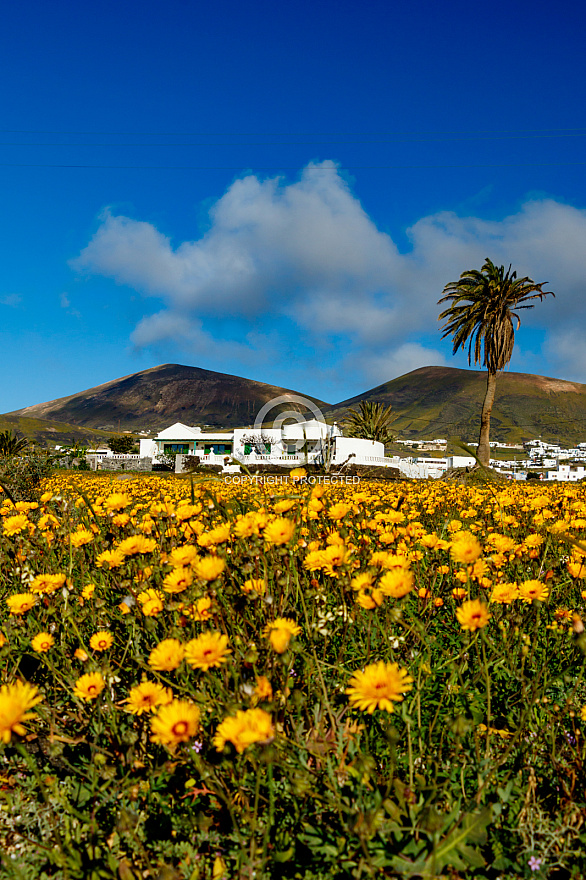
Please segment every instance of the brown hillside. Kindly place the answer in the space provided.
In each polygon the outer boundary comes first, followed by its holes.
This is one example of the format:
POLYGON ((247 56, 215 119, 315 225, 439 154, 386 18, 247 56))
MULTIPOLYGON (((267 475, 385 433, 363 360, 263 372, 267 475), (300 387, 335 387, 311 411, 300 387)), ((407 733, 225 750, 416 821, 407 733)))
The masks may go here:
MULTIPOLYGON (((61 421, 109 431, 159 430, 177 421, 190 425, 203 424, 226 427, 244 426, 252 423, 262 406, 276 397, 295 395, 294 391, 231 375, 188 366, 165 364, 118 379, 63 398, 27 407, 10 414, 61 421)), ((270 412, 269 419, 273 419, 284 409, 303 410, 297 404, 282 404, 270 412)), ((315 401, 321 409, 331 405, 315 401)))
MULTIPOLYGON (((357 407, 361 400, 379 401, 392 406, 397 417, 393 428, 402 437, 458 437, 476 440, 480 422, 480 412, 486 387, 486 372, 429 366, 418 369, 335 405, 325 415, 340 419, 348 408, 357 407)), ((499 373, 491 424, 491 438, 510 442, 540 437, 547 441, 579 442, 586 439, 586 385, 542 376, 510 372, 499 373)))

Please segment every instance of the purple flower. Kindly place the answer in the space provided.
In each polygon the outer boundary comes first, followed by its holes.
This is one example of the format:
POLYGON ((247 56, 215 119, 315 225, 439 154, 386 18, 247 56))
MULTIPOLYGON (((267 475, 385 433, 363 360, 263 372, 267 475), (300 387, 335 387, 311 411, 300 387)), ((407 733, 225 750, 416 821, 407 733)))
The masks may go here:
POLYGON ((529 859, 528 864, 532 871, 536 871, 540 869, 543 860, 534 856, 529 859))
POLYGON ((200 752, 203 746, 203 743, 199 741, 195 740, 192 745, 191 747, 196 753, 200 752))

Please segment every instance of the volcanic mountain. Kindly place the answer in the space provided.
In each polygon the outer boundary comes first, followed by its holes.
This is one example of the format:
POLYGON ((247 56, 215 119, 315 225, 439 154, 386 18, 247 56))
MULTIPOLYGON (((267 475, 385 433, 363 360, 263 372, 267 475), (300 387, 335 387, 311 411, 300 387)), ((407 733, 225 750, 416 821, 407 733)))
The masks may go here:
MULTIPOLYGON (((188 425, 207 425, 217 427, 240 427, 252 424, 263 405, 278 397, 290 398, 299 392, 231 375, 189 366, 165 364, 112 381, 69 396, 23 408, 10 414, 14 415, 56 420, 82 426, 112 431, 160 430, 178 421, 188 425)), ((284 402, 272 408, 266 419, 270 422, 286 409, 304 412, 304 407, 294 402, 284 402)), ((304 395, 322 410, 331 405, 304 395)))
MULTIPOLYGON (((420 368, 339 403, 325 412, 326 417, 340 419, 347 408, 357 408, 360 402, 366 400, 391 404, 397 417, 392 430, 403 438, 442 438, 458 437, 464 440, 477 440, 482 403, 486 389, 486 372, 431 366, 420 368)), ((548 442, 573 442, 586 441, 586 385, 542 376, 503 371, 498 376, 491 422, 491 439, 513 442, 539 437, 548 442)))

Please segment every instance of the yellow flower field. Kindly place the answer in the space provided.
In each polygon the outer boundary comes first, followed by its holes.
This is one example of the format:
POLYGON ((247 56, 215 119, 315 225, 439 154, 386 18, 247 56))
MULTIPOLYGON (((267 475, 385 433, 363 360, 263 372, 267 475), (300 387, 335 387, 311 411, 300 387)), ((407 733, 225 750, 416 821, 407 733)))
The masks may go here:
POLYGON ((0 858, 6 877, 331 878, 423 876, 474 877, 583 876, 586 819, 585 724, 586 487, 576 484, 465 487, 440 481, 348 484, 190 481, 160 474, 135 477, 71 474, 47 478, 37 501, 0 501, 0 858))

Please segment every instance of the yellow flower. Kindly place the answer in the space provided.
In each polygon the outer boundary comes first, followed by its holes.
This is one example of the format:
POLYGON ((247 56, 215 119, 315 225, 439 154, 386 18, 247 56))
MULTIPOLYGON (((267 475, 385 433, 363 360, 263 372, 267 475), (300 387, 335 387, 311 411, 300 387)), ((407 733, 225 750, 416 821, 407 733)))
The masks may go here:
POLYGON ((148 681, 144 681, 130 690, 128 698, 122 702, 127 704, 127 711, 139 716, 145 712, 153 711, 157 706, 169 704, 173 698, 172 690, 158 683, 148 681))
POLYGON ((467 564, 474 563, 482 554, 482 548, 477 538, 471 533, 467 531, 456 532, 456 534, 450 550, 450 553, 454 561, 467 564))
POLYGON ((113 516, 112 520, 113 524, 119 527, 125 527, 130 521, 130 516, 125 513, 120 513, 113 516))
POLYGON ((201 505, 192 505, 188 503, 180 503, 177 509, 176 514, 177 520, 180 522, 184 522, 194 517, 201 512, 201 505))
POLYGON ((22 614, 31 609, 36 604, 37 598, 34 594, 29 592, 30 593, 15 594, 6 598, 6 603, 9 609, 12 614, 22 614))
POLYGON ((363 670, 356 671, 350 680, 346 693, 349 697, 352 706, 372 714, 377 708, 393 713, 395 702, 403 701, 403 695, 412 689, 413 678, 408 674, 407 670, 401 668, 395 663, 388 664, 381 661, 369 665, 363 670))
POLYGON ((193 583, 193 575, 191 569, 187 568, 176 568, 166 575, 163 581, 163 588, 166 593, 174 594, 182 592, 193 583))
POLYGON ((105 550, 96 557, 96 567, 108 567, 108 569, 113 569, 118 567, 124 563, 125 559, 124 554, 117 549, 112 550, 105 550))
POLYGON ((274 504, 273 508, 275 513, 281 514, 286 513, 296 507, 296 500, 286 498, 281 500, 274 504))
POLYGON ((358 591, 356 598, 356 602, 362 607, 368 610, 371 610, 382 605, 384 601, 384 594, 381 589, 373 588, 368 588, 368 589, 358 591))
POLYGON ((222 573, 226 566, 225 560, 216 556, 209 556, 198 559, 194 566, 197 577, 203 580, 210 582, 218 578, 222 573))
POLYGON ((374 580, 374 576, 369 572, 362 572, 352 578, 350 584, 353 590, 362 591, 373 586, 374 580))
POLYGON ((87 529, 78 529, 71 534, 71 542, 72 546, 78 548, 85 545, 90 543, 94 540, 94 536, 93 532, 87 529))
POLYGON ((513 582, 509 583, 503 583, 497 584, 493 587, 491 595, 491 601, 500 604, 510 604, 519 597, 519 590, 517 584, 513 582))
POLYGON ((73 692, 75 696, 87 702, 96 699, 103 690, 105 686, 105 682, 101 674, 97 672, 95 673, 89 673, 82 676, 77 680, 73 692))
POLYGON ((106 631, 98 631, 90 637, 90 647, 98 652, 102 652, 110 648, 113 643, 113 637, 111 633, 106 631))
POLYGON ((549 590, 545 584, 538 580, 526 580, 519 585, 519 595, 522 600, 527 603, 531 603, 533 600, 544 601, 548 598, 549 590))
POLYGON ((45 514, 39 518, 37 525, 40 530, 43 531, 53 527, 59 525, 59 520, 54 516, 50 514, 45 514))
POLYGON ((231 652, 228 648, 228 636, 222 634, 218 632, 209 631, 188 642, 185 647, 185 658, 188 664, 193 667, 204 670, 218 666, 227 661, 228 656, 231 652))
POLYGON ((185 608, 184 612, 186 616, 198 621, 205 621, 211 619, 213 608, 212 598, 205 596, 197 600, 195 604, 189 607, 185 608))
POLYGON ((409 561, 403 556, 392 554, 387 551, 376 551, 370 556, 369 565, 382 569, 389 569, 397 567, 403 567, 407 568, 409 565, 409 561))
POLYGON ((82 662, 88 661, 89 657, 89 656, 86 651, 81 648, 77 648, 74 653, 74 657, 82 662))
POLYGON ((317 549, 311 549, 305 556, 303 564, 306 569, 313 572, 322 569, 324 563, 323 550, 317 549))
POLYGON ((259 595, 264 595, 267 588, 267 582, 262 578, 253 578, 245 581, 241 586, 241 591, 247 594, 253 592, 259 595))
POLYGON ((12 684, 5 684, 0 689, 0 742, 9 743, 13 732, 23 736, 26 732, 21 722, 37 717, 30 710, 43 699, 38 694, 38 688, 27 683, 18 681, 12 684))
POLYGON ((263 676, 257 676, 253 698, 254 702, 271 701, 273 697, 273 692, 271 684, 267 677, 263 676))
POLYGON ((333 504, 329 509, 327 513, 328 518, 335 521, 342 520, 347 514, 351 510, 351 506, 343 502, 338 502, 340 503, 333 504))
POLYGON ((25 514, 19 514, 8 517, 4 520, 3 529, 4 534, 9 537, 20 533, 28 527, 29 521, 25 514))
POLYGON ((154 539, 146 537, 142 534, 127 537, 117 545, 116 550, 125 556, 130 556, 145 553, 152 553, 157 545, 154 539))
POLYGON ((177 700, 172 700, 171 702, 161 707, 158 713, 151 721, 151 741, 172 747, 176 746, 181 742, 186 742, 193 737, 199 728, 200 720, 200 710, 192 702, 177 700))
POLYGON ((66 581, 66 575, 62 573, 58 573, 54 574, 40 574, 36 576, 30 584, 30 588, 33 593, 42 594, 51 594, 64 585, 66 581))
POLYGON ((46 632, 41 632, 34 637, 31 641, 31 645, 34 651, 41 653, 48 652, 53 645, 55 641, 53 636, 46 632))
POLYGON ((223 879, 227 873, 227 869, 226 864, 224 860, 220 855, 216 855, 214 859, 212 870, 212 880, 223 880, 223 879))
POLYGON ((437 546, 439 538, 435 533, 423 535, 418 542, 428 549, 433 549, 437 546))
POLYGON ((535 549, 539 547, 544 543, 544 539, 541 535, 537 534, 530 534, 524 538, 523 543, 527 548, 535 549))
POLYGON ((174 567, 179 568, 190 566, 199 558, 197 550, 193 545, 184 545, 184 546, 173 549, 169 555, 169 561, 174 567))
POLYGON ((203 534, 198 537, 197 542, 199 546, 206 547, 223 543, 229 540, 230 536, 230 523, 223 523, 208 532, 203 534))
POLYGON ((289 472, 289 476, 293 482, 297 481, 302 480, 307 476, 307 471, 303 468, 294 468, 289 472))
POLYGON ((292 636, 296 636, 301 632, 301 628, 291 618, 277 618, 266 626, 264 630, 264 635, 269 638, 272 647, 275 652, 281 654, 287 650, 292 636))
POLYGON ((92 597, 95 591, 95 583, 87 583, 84 587, 81 593, 82 599, 88 600, 92 597))
POLYGON ((462 628, 472 632, 485 626, 488 622, 491 616, 486 605, 479 600, 475 599, 464 602, 456 611, 456 616, 462 628))
POLYGON ((379 582, 379 588, 383 594, 395 598, 400 598, 406 595, 413 589, 414 583, 414 576, 412 572, 406 569, 399 568, 395 568, 386 572, 381 578, 379 582))
POLYGON ((461 587, 457 587, 452 590, 452 594, 456 600, 462 600, 468 595, 467 590, 461 587))
POLYGON ((104 508, 108 511, 117 511, 123 509, 131 504, 131 500, 126 494, 118 493, 114 493, 104 500, 104 508))
POLYGON ((324 572, 330 576, 334 577, 338 577, 337 569, 347 561, 348 551, 346 547, 342 544, 330 544, 325 550, 320 553, 321 561, 321 567, 324 572))
POLYGON ((259 529, 260 527, 255 513, 248 513, 243 516, 241 515, 236 521, 233 530, 235 536, 241 538, 247 538, 259 534, 259 529))
POLYGON ((231 742, 238 753, 242 753, 248 747, 256 743, 266 744, 274 738, 274 731, 271 716, 265 710, 258 708, 237 711, 236 716, 231 716, 223 720, 218 728, 213 740, 215 747, 218 752, 223 750, 227 742, 231 742))
POLYGON ((311 519, 317 519, 319 514, 324 508, 324 504, 317 498, 311 498, 308 504, 308 509, 309 515, 311 519))
POLYGON ((137 599, 141 606, 141 610, 145 616, 154 616, 162 611, 164 607, 163 598, 160 592, 152 588, 150 588, 138 594, 137 599))
POLYGON ((148 662, 149 666, 158 671, 170 671, 176 669, 181 663, 185 655, 185 648, 178 639, 170 638, 162 641, 151 651, 148 662))
POLYGON ((571 577, 578 579, 586 579, 586 564, 583 560, 581 561, 575 561, 573 560, 566 563, 567 569, 571 577))
POLYGON ((4 646, 7 642, 7 639, 4 633, 0 632, 0 648, 4 646))
POLYGON ((288 543, 292 539, 295 529, 295 521, 281 517, 275 519, 266 526, 263 533, 263 537, 268 544, 281 545, 288 543))
POLYGON ((479 734, 484 736, 488 733, 490 735, 494 735, 498 736, 503 739, 506 739, 512 736, 514 734, 512 732, 505 729, 499 729, 491 727, 488 727, 484 724, 479 724, 476 729, 479 734))
POLYGON ((515 542, 511 537, 498 534, 492 534, 490 537, 490 541, 498 553, 503 553, 510 552, 515 546, 515 542))

